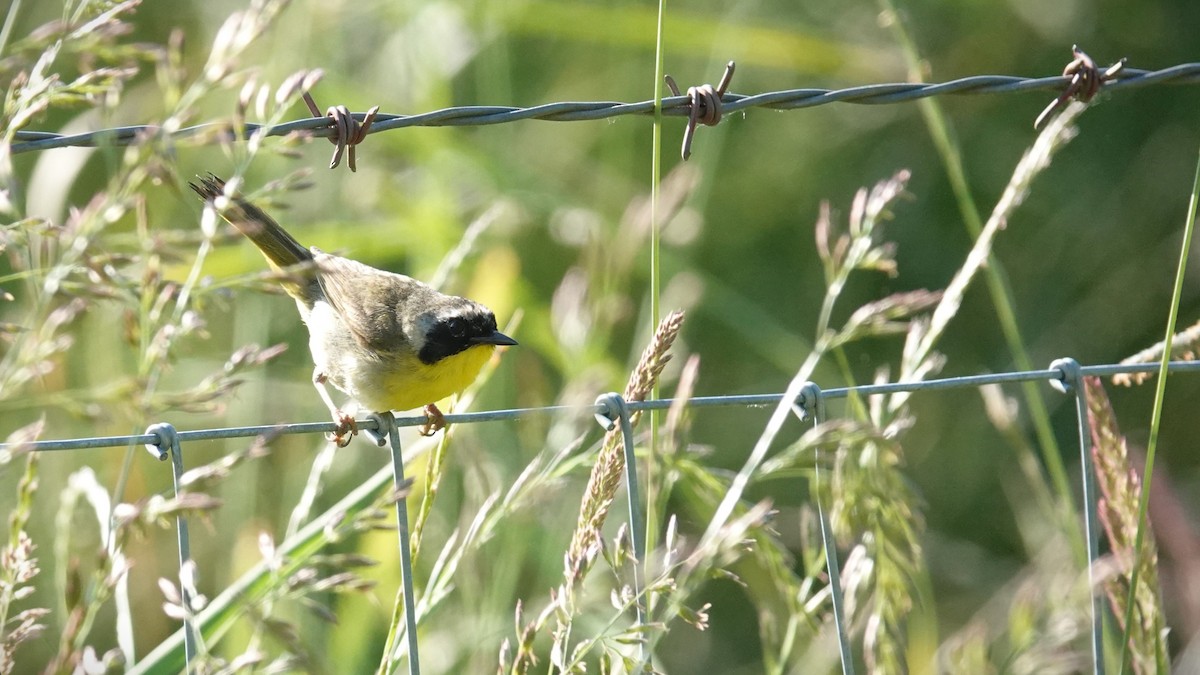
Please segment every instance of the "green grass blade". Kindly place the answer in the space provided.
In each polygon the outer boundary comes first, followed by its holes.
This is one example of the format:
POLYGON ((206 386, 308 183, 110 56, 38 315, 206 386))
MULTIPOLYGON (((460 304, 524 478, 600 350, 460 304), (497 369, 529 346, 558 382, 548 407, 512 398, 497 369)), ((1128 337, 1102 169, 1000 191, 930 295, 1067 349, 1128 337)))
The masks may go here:
MULTIPOLYGON (((943 164, 967 232, 975 239, 983 229, 983 218, 969 188, 960 150, 940 104, 932 98, 924 98, 918 103, 932 139, 943 164)), ((1072 499, 1070 484, 1039 383, 1028 382, 1021 385, 1046 468, 1064 511, 1062 520, 1065 526, 1074 530, 1070 539, 1078 559, 1083 560, 1086 555, 1077 520, 1069 516, 1072 499)), ((1016 315, 1014 295, 1002 262, 990 253, 984 270, 984 279, 996 310, 997 319, 1017 370, 1035 370, 1021 335, 1016 315)), ((921 80, 920 53, 900 18, 892 0, 880 0, 881 8, 891 16, 890 25, 905 57, 910 79, 921 80)))
MULTIPOLYGON (((1140 559, 1145 537, 1145 526, 1148 521, 1148 504, 1151 491, 1154 462, 1158 439, 1169 364, 1172 352, 1170 346, 1175 333, 1181 295, 1197 213, 1197 205, 1200 198, 1200 157, 1198 159, 1188 210, 1184 233, 1165 333, 1164 348, 1160 360, 1144 468, 1142 473, 1143 479, 1138 511, 1138 524, 1134 544, 1134 556, 1123 625, 1127 627, 1131 624, 1139 577, 1140 559)), ((1122 636, 1120 672, 1125 673, 1126 661, 1129 655, 1127 634, 1122 636)))
MULTIPOLYGON (((206 641, 213 641, 229 629, 243 614, 247 608, 254 605, 275 588, 285 583, 290 575, 308 563, 310 558, 330 543, 332 534, 339 522, 350 522, 359 514, 372 508, 381 491, 386 489, 392 478, 390 464, 376 473, 332 507, 278 547, 277 556, 286 561, 280 569, 272 570, 267 561, 258 563, 227 588, 196 616, 194 622, 206 641)), ((181 629, 161 643, 129 672, 133 674, 152 675, 183 672, 185 668, 183 634, 181 629)))

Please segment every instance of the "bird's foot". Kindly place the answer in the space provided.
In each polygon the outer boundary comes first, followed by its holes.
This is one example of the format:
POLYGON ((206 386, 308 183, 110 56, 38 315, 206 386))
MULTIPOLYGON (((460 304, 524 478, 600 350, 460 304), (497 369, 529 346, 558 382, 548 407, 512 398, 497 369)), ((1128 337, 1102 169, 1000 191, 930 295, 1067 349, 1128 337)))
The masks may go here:
POLYGON ((358 431, 357 425, 353 416, 340 410, 335 410, 333 422, 337 425, 333 433, 326 434, 326 438, 334 443, 340 448, 346 447, 351 441, 358 431))
POLYGON ((435 404, 429 404, 425 406, 424 411, 427 417, 427 422, 419 428, 419 433, 423 436, 427 437, 432 436, 442 429, 446 427, 446 421, 443 414, 435 404))

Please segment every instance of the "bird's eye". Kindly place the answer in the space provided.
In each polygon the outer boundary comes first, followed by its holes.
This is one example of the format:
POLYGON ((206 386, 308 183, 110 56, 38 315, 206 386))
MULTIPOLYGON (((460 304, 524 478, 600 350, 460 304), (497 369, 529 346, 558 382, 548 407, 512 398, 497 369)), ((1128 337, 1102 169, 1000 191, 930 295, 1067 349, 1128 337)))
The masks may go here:
POLYGON ((460 338, 465 336, 466 332, 466 322, 458 317, 450 319, 448 326, 450 333, 453 337, 460 338))

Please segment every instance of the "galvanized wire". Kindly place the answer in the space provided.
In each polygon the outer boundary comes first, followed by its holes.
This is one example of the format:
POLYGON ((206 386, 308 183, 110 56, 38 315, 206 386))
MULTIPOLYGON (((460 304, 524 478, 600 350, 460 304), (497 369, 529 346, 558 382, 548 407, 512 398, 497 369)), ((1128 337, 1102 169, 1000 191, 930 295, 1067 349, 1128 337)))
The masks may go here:
MULTIPOLYGON (((1061 381, 1065 374, 1059 369, 1048 368, 1042 370, 1020 371, 953 377, 919 381, 870 384, 822 389, 822 395, 826 400, 858 396, 976 387, 984 385, 1043 380, 1061 381)), ((177 431, 180 442, 300 434, 321 434, 335 432, 336 424, 328 421, 291 423, 177 431)), ((448 424, 464 424, 521 419, 534 416, 572 414, 582 416, 604 414, 609 411, 605 405, 595 404, 588 406, 551 406, 448 414, 444 417, 448 424)), ((45 452, 150 445, 158 442, 158 435, 140 434, 38 441, 20 445, 23 450, 45 452)), ((684 402, 688 407, 762 407, 780 404, 784 394, 763 394, 693 397, 684 402)), ((1158 363, 1081 366, 1081 375, 1105 377, 1128 373, 1157 373, 1158 363)), ((664 410, 677 403, 674 398, 626 402, 629 411, 664 410)), ((1174 361, 1169 364, 1169 372, 1200 372, 1200 361, 1174 361)), ((422 426, 428 422, 425 416, 395 417, 396 427, 422 426)), ((374 418, 365 417, 355 421, 360 429, 376 431, 378 422, 374 418)), ((15 449, 12 444, 0 444, 0 451, 15 449)))
MULTIPOLYGON (((750 95, 725 93, 721 98, 724 114, 758 107, 772 109, 799 109, 840 102, 869 105, 891 104, 944 95, 1004 94, 1037 91, 1061 91, 1070 86, 1070 78, 1059 75, 1037 78, 981 74, 940 83, 884 83, 837 89, 801 88, 750 95)), ((272 126, 247 123, 236 130, 226 123, 206 123, 168 132, 155 125, 127 126, 68 135, 39 131, 17 131, 11 150, 13 154, 64 147, 90 147, 130 145, 144 138, 164 137, 176 141, 208 135, 212 139, 228 139, 236 134, 243 140, 255 134, 278 136, 301 132, 320 137, 331 137, 336 133, 328 117, 311 117, 272 126)), ((533 119, 551 121, 590 121, 630 115, 652 115, 654 110, 654 100, 631 103, 607 101, 550 103, 525 108, 510 106, 458 106, 415 115, 377 114, 368 133, 417 126, 483 126, 533 119)), ((1127 68, 1103 85, 1104 90, 1114 91, 1167 83, 1192 84, 1200 81, 1200 63, 1186 63, 1155 71, 1127 68)), ((690 96, 663 97, 663 115, 687 117, 691 113, 690 96)), ((366 116, 363 112, 352 115, 361 122, 366 116)))
MULTIPOLYGON (((1088 573, 1098 562, 1099 531, 1096 527, 1096 493, 1090 466, 1090 435, 1081 377, 1158 372, 1159 363, 1080 366, 1072 359, 1059 359, 1046 369, 953 377, 919 381, 860 385, 822 390, 810 382, 790 405, 802 418, 811 417, 816 424, 823 420, 824 400, 847 397, 979 387, 983 385, 1045 380, 1075 399, 1082 467, 1083 499, 1088 541, 1088 573)), ((46 452, 146 445, 158 459, 172 458, 177 493, 182 467, 181 444, 186 441, 335 432, 336 423, 298 423, 177 431, 168 424, 154 424, 144 434, 42 441, 19 444, 0 444, 0 452, 27 451, 46 452)), ((646 544, 642 527, 630 415, 635 410, 665 409, 680 402, 672 399, 627 402, 617 393, 601 396, 593 406, 552 406, 445 415, 447 423, 456 424, 511 420, 537 415, 593 414, 607 427, 620 422, 626 454, 626 481, 630 510, 630 523, 637 559, 644 560, 646 544)), ((843 673, 852 674, 854 669, 842 603, 838 556, 818 489, 818 501, 843 673)), ((405 500, 398 500, 397 507, 410 673, 419 673, 413 577, 407 533, 405 500)), ((425 425, 425 416, 395 418, 390 412, 356 421, 360 428, 382 445, 386 435, 392 454, 396 490, 405 485, 398 427, 425 425)), ((690 407, 762 407, 781 404, 785 394, 701 396, 681 402, 690 407)), ((1104 673, 1102 645, 1103 609, 1097 593, 1092 602, 1093 673, 1104 673)), ((190 558, 186 520, 181 516, 177 523, 181 570, 190 558)), ((186 663, 190 665, 194 654, 193 621, 188 617, 183 628, 186 663)), ((1168 363, 1168 372, 1200 372, 1200 362, 1178 361, 1168 363)), ((646 620, 639 601, 637 621, 640 627, 646 620)), ((647 657, 642 651, 638 659, 644 663, 647 657)))
MULTIPOLYGON (((836 542, 829 516, 829 505, 825 504, 824 490, 821 486, 822 481, 821 460, 822 450, 816 449, 817 456, 813 466, 813 495, 817 508, 819 526, 826 563, 826 572, 829 579, 830 597, 842 671, 843 675, 854 675, 855 671, 851 650, 849 622, 845 612, 843 587, 840 576, 841 570, 836 542)), ((815 383, 807 382, 801 387, 798 399, 791 407, 795 415, 803 421, 810 421, 815 428, 825 421, 826 414, 823 393, 815 383)))

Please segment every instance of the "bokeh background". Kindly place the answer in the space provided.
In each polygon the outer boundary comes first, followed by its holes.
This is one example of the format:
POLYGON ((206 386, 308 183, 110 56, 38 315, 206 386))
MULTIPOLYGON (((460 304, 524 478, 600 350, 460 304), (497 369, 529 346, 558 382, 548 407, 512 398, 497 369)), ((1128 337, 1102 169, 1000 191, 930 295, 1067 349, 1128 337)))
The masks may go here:
MULTIPOLYGON (((471 223, 493 208, 494 221, 445 287, 492 306, 503 323, 518 314, 520 347, 509 351, 475 403, 476 409, 590 402, 599 393, 618 389, 649 334, 649 252, 637 222, 651 186, 651 119, 627 117, 597 122, 527 122, 470 128, 415 128, 372 135, 358 150, 358 172, 325 169, 332 147, 320 139, 298 146, 294 158, 260 153, 245 174, 248 189, 308 167, 312 188, 282 198, 276 215, 302 242, 428 279, 471 223)), ((837 104, 796 111, 750 110, 698 131, 689 163, 678 160, 683 122, 669 117, 663 131, 664 174, 693 187, 663 234, 663 306, 689 312, 677 354, 700 355, 699 395, 781 392, 808 352, 824 287, 812 229, 823 199, 843 222, 855 190, 909 168, 913 177, 886 233, 898 246, 899 274, 856 277, 834 316, 892 292, 945 286, 971 245, 941 162, 916 104, 865 106, 837 104)), ((1114 362, 1161 339, 1200 136, 1196 85, 1161 85, 1103 95, 1079 122, 1079 134, 1035 185, 995 245, 1013 286, 1019 323, 1035 364, 1070 355, 1085 364, 1114 362)), ((640 101, 653 96, 656 6, 645 2, 293 1, 243 60, 271 84, 302 68, 325 71, 314 93, 318 104, 412 114, 457 105, 527 105, 570 100, 640 101)), ((915 397, 916 426, 905 436, 906 476, 923 501, 925 553, 943 635, 958 629, 1030 563, 1005 478, 1016 473, 1010 448, 988 422, 979 395, 956 390, 915 397)), ((1191 1, 919 1, 901 3, 902 16, 935 81, 977 74, 1044 76, 1060 72, 1075 42, 1103 65, 1127 56, 1131 67, 1154 69, 1200 60, 1194 37, 1200 5, 1191 1)), ((667 4, 664 64, 682 86, 717 81, 727 60, 739 64, 730 90, 738 93, 904 81, 904 57, 876 2, 697 1, 667 4)), ((191 388, 245 344, 287 344, 288 350, 202 412, 170 411, 165 420, 183 429, 325 419, 311 385, 305 331, 288 299, 235 286, 203 307, 207 334, 189 336, 159 384, 162 392, 191 388)), ((429 672, 479 672, 511 632, 512 597, 543 598, 558 574, 586 465, 568 475, 540 508, 515 514, 460 574, 461 605, 479 613, 439 617, 423 639, 429 672)), ((6 434, 45 415, 47 439, 138 432, 151 423, 128 400, 137 357, 121 337, 121 308, 94 298, 53 370, 19 391, 0 392, 0 432, 6 434)), ((273 442, 269 457, 243 465, 214 493, 227 504, 192 533, 205 591, 214 594, 258 558, 258 532, 279 532, 307 477, 318 439, 292 436, 273 442)), ((960 145, 972 195, 986 214, 1035 134, 1031 122, 1053 96, 1043 93, 946 97, 940 102, 960 145)), ((427 538, 443 541, 488 491, 503 490, 538 453, 548 451, 549 420, 462 428, 427 538)), ((762 672, 754 614, 735 583, 708 586, 713 630, 675 634, 661 647, 669 672, 762 672)), ((338 627, 309 630, 328 672, 358 672, 375 664, 394 590, 394 538, 379 534, 354 545, 383 562, 373 596, 337 598, 338 627)), ((65 149, 15 156, 19 211, 61 222, 107 183, 117 151, 65 149)), ((183 69, 198 74, 220 24, 241 2, 144 2, 127 40, 163 44, 177 28, 185 36, 183 69)), ((948 376, 1013 369, 989 295, 977 283, 941 344, 948 376)), ((1158 470, 1170 479, 1193 521, 1200 511, 1194 415, 1200 379, 1180 375, 1169 385, 1158 470)), ((78 130, 153 122, 163 117, 163 95, 150 67, 104 109, 55 108, 30 128, 78 130)), ((131 581, 140 644, 152 646, 173 630, 152 580, 173 570, 173 539, 165 530, 138 541, 131 581)), ((711 409, 694 415, 693 440, 715 473, 737 470, 770 411, 711 409)), ((115 449, 45 455, 31 531, 49 537, 67 475, 85 464, 113 487, 126 453, 115 449)), ((174 176, 144 192, 151 233, 196 232, 201 206, 174 176)), ((330 503, 389 460, 364 442, 340 452, 320 499, 330 503)), ((262 261, 248 243, 230 237, 209 256, 203 271, 217 281, 258 271, 262 261)), ((173 157, 177 176, 231 173, 235 158, 220 146, 180 146, 173 157)), ((1151 389, 1112 390, 1118 418, 1135 446, 1147 438, 1151 389)), ((882 338, 852 345, 847 353, 858 383, 898 360, 900 341, 882 338)), ((748 497, 773 499, 785 541, 808 495, 778 481, 755 487, 748 497)), ((139 450, 123 500, 169 490, 169 473, 139 450)), ((1077 472, 1072 401, 1045 388, 1066 464, 1077 472)), ((19 37, 61 13, 57 1, 20 5, 11 34, 19 37)), ((232 114, 238 91, 217 90, 199 102, 195 122, 232 114)), ((1181 326, 1200 320, 1200 291, 1193 268, 1182 297, 1181 326)), ((187 446, 188 462, 211 461, 232 446, 214 442, 187 446)), ((20 283, 4 282, 17 301, 0 306, 3 321, 22 321, 20 283)), ((77 555, 85 555, 95 520, 76 516, 77 555)), ((12 500, 19 470, 0 469, 0 505, 12 500)), ((816 378, 826 388, 845 383, 837 368, 825 367, 816 378)), ((24 648, 28 665, 48 658, 49 643, 24 648)), ((63 571, 42 539, 46 579, 63 571)), ((161 272, 182 279, 192 261, 183 258, 161 272)), ((137 229, 128 217, 113 229, 130 237, 137 229)), ((95 644, 111 646, 111 635, 98 628, 95 644)), ((287 119, 308 116, 298 104, 287 119)))

